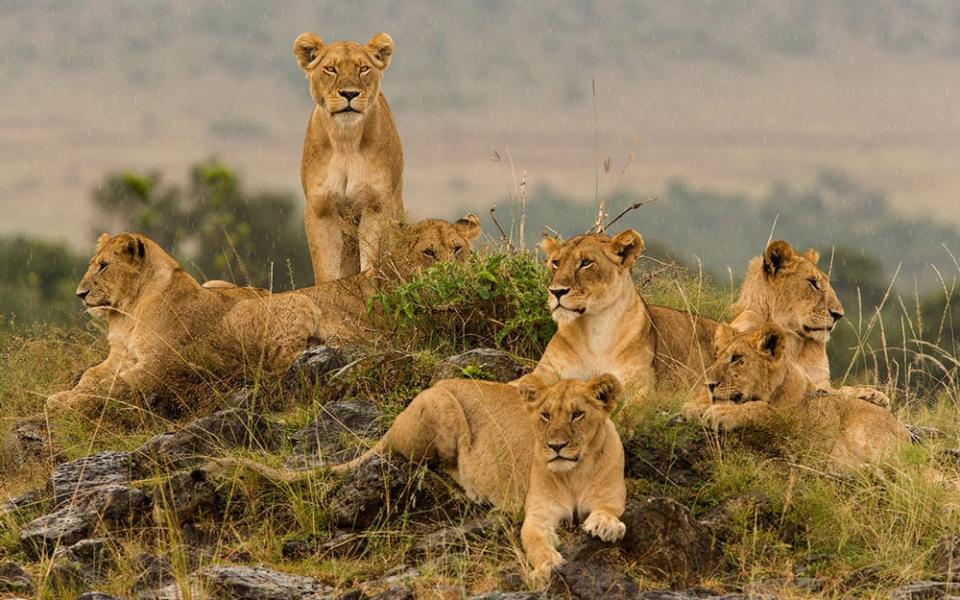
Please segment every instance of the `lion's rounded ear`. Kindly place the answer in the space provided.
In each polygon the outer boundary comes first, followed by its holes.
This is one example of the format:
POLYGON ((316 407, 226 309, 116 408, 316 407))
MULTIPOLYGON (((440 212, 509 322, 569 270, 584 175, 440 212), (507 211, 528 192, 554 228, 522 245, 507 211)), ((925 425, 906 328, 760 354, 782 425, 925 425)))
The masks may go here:
POLYGON ((545 253, 548 256, 555 252, 562 247, 562 243, 558 241, 555 237, 549 236, 544 236, 541 240, 539 244, 540 247, 545 253))
POLYGON ((299 34, 296 39, 293 46, 294 53, 301 68, 306 71, 312 62, 319 56, 320 52, 324 45, 322 40, 317 34, 310 32, 299 34))
POLYGON ((372 38, 368 44, 368 48, 377 67, 381 70, 386 70, 389 65, 394 49, 394 42, 390 35, 383 33, 379 33, 372 38))
POLYGON ((602 406, 607 413, 612 412, 623 390, 622 384, 613 374, 603 374, 593 378, 587 383, 595 398, 602 406))
POLYGON ((783 354, 785 343, 785 334, 783 329, 777 325, 770 324, 765 326, 760 336, 757 347, 759 351, 768 355, 775 360, 779 360, 783 354))
POLYGON ((645 247, 644 241, 641 235, 633 229, 628 229, 614 236, 609 243, 609 253, 613 259, 619 262, 626 267, 630 267, 642 253, 645 247))
POLYGON ((133 234, 127 234, 124 237, 123 253, 130 258, 138 261, 144 259, 146 252, 146 247, 142 238, 133 234))
POLYGON ((815 248, 810 248, 803 252, 802 256, 811 262, 815 265, 817 265, 820 259, 820 254, 815 248))
POLYGON ((110 234, 106 233, 102 233, 97 239, 95 251, 97 254, 103 251, 112 238, 110 234))
POLYGON ((763 254, 764 270, 768 275, 776 275, 787 262, 794 257, 796 253, 788 243, 782 240, 778 240, 770 243, 763 254))
POLYGON ((471 213, 469 213, 455 222, 454 225, 460 235, 472 243, 481 233, 481 222, 479 217, 471 213))
POLYGON ((719 323, 714 335, 714 348, 719 350, 728 346, 738 332, 734 327, 725 323, 719 323))

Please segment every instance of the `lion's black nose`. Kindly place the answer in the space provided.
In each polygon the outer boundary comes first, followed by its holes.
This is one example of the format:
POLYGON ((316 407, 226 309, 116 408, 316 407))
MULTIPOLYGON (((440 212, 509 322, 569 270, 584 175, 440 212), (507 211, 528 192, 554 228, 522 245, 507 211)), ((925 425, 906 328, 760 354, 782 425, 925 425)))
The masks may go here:
POLYGON ((552 295, 556 297, 557 300, 560 300, 561 297, 565 295, 570 291, 570 287, 564 288, 550 288, 549 290, 552 295))
POLYGON ((339 90, 339 95, 346 99, 348 102, 360 95, 360 91, 350 90, 339 90))
POLYGON ((569 444, 566 442, 561 443, 547 443, 548 447, 551 448, 554 452, 558 453, 569 444))
POLYGON ((76 294, 79 299, 84 300, 89 293, 89 290, 77 290, 76 294))
POLYGON ((840 320, 844 317, 844 313, 842 312, 835 311, 831 310, 832 311, 828 311, 834 320, 834 322, 836 322, 840 320))

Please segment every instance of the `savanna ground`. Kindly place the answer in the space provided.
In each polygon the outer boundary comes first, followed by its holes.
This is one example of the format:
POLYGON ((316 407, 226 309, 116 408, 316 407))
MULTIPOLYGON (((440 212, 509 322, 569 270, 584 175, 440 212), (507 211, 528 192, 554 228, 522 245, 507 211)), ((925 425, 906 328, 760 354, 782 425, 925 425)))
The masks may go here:
MULTIPOLYGON (((682 584, 719 592, 775 587, 780 597, 882 597, 908 581, 949 578, 943 556, 960 530, 956 483, 960 473, 950 451, 960 446, 955 358, 926 343, 912 342, 913 312, 905 301, 899 310, 898 332, 886 330, 883 321, 868 314, 843 322, 844 339, 855 339, 850 380, 885 383, 899 418, 912 425, 930 428, 925 436, 881 467, 841 478, 824 469, 816 457, 794 455, 789 448, 771 443, 777 432, 752 431, 720 436, 677 418, 680 398, 658 398, 634 432, 624 432, 629 497, 667 496, 677 500, 710 528, 720 557, 716 568, 682 584), (816 578, 815 592, 789 583, 816 578)), ((140 571, 134 558, 143 553, 171 556, 176 578, 183 586, 198 563, 191 563, 189 545, 203 545, 198 564, 255 564, 317 578, 343 592, 396 573, 425 533, 485 516, 486 509, 468 504, 447 479, 417 469, 409 486, 440 489, 442 498, 428 505, 392 504, 389 497, 372 525, 360 532, 364 550, 355 554, 316 549, 341 531, 333 524, 329 499, 336 484, 320 475, 297 485, 275 485, 249 472, 227 472, 214 481, 224 505, 220 513, 185 527, 159 517, 133 528, 97 532, 106 536, 118 561, 98 590, 128 598, 140 571), (290 552, 291 544, 307 540, 306 552, 290 552)), ((428 381, 441 358, 474 347, 498 347, 525 359, 536 359, 554 329, 544 307, 545 270, 528 254, 481 253, 464 264, 441 264, 375 300, 397 316, 397 331, 389 347, 353 349, 354 353, 392 357, 352 372, 350 380, 336 385, 304 386, 291 396, 277 380, 253 376, 245 385, 257 390, 256 407, 288 434, 312 422, 333 400, 372 400, 390 420, 428 381)), ((0 497, 13 496, 44 487, 56 463, 104 450, 132 450, 157 433, 173 430, 226 404, 230 386, 222 382, 194 389, 189 413, 167 418, 144 412, 133 403, 113 402, 97 413, 45 412, 44 396, 61 389, 105 354, 104 333, 93 323, 86 329, 67 330, 41 327, 0 332, 3 368, 0 374, 0 497), (55 456, 30 457, 19 449, 10 430, 22 419, 39 414, 55 456)), ((494 514, 494 525, 422 560, 411 584, 420 597, 458 598, 519 584, 523 568, 517 516, 494 514)), ((713 283, 698 273, 642 259, 634 276, 648 302, 690 309, 723 320, 736 290, 713 283)), ((17 536, 25 523, 46 512, 50 501, 42 500, 0 518, 0 558, 26 565, 44 598, 74 598, 82 586, 56 580, 50 555, 31 560, 17 536)), ((292 455, 292 441, 287 434, 277 446, 230 451, 279 467, 292 455)), ((645 590, 680 585, 669 574, 627 568, 645 590)), ((140 482, 146 489, 167 474, 159 470, 140 482)), ((463 376, 486 377, 486 372, 467 368, 463 376)), ((344 442, 353 447, 365 443, 352 437, 344 442)), ((153 498, 162 510, 164 497, 153 498)))

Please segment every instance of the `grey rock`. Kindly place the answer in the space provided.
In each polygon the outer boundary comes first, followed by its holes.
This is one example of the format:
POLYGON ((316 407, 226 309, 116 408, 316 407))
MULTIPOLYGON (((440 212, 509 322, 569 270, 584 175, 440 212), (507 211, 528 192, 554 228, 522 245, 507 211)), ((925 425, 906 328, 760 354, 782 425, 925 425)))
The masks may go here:
POLYGON ((468 378, 478 378, 506 383, 517 379, 529 370, 528 366, 510 354, 500 350, 489 348, 477 348, 445 359, 438 364, 432 376, 432 384, 443 379, 468 378))
POLYGON ((273 448, 279 439, 277 426, 257 413, 236 408, 232 408, 195 420, 178 431, 159 435, 149 440, 134 452, 134 461, 146 474, 158 469, 165 470, 194 466, 203 463, 206 457, 222 454, 226 450, 237 448, 273 448))
POLYGON ((392 586, 385 590, 369 597, 369 600, 415 600, 415 596, 412 589, 406 586, 392 586))
POLYGON ((85 491, 108 484, 120 484, 127 483, 140 476, 132 462, 130 452, 105 451, 59 465, 51 476, 50 483, 55 506, 59 506, 85 491))
POLYGON ((92 592, 87 592, 79 596, 76 600, 122 600, 119 598, 102 592, 96 591, 90 591, 92 592))
POLYGON ((107 573, 115 564, 112 552, 106 539, 102 538, 82 540, 73 545, 57 547, 53 555, 54 568, 59 568, 67 571, 65 579, 77 580, 91 583, 103 580, 107 573), (73 571, 77 572, 74 578, 73 571))
POLYGON ((117 526, 130 525, 141 520, 149 511, 151 504, 150 500, 140 489, 120 484, 109 484, 88 490, 73 503, 82 509, 94 512, 108 524, 117 526))
POLYGON ((590 561, 578 560, 569 560, 553 570, 551 576, 548 591, 553 594, 568 598, 587 600, 602 598, 609 600, 632 600, 638 595, 639 589, 635 582, 625 574, 622 567, 590 561))
POLYGON ((220 496, 216 486, 209 480, 206 472, 200 469, 189 471, 178 471, 156 487, 152 494, 154 508, 173 522, 181 525, 194 523, 204 519, 215 518, 220 515, 222 509, 220 496))
POLYGON ((12 498, 0 503, 0 523, 2 523, 4 517, 16 515, 26 509, 39 504, 43 500, 42 495, 39 491, 33 490, 12 498))
MULTIPOLYGON (((312 578, 293 575, 258 567, 210 567, 192 575, 190 585, 191 589, 195 591, 194 597, 208 597, 220 600, 316 600, 325 599, 332 595, 333 589, 312 578)), ((182 596, 176 585, 172 585, 156 592, 139 596, 143 600, 179 600, 182 596)))
POLYGON ((12 562, 0 563, 0 593, 13 593, 31 595, 33 591, 34 587, 32 579, 29 573, 17 564, 12 562))
POLYGON ((167 556, 156 556, 149 554, 141 554, 134 561, 138 574, 133 586, 133 592, 137 593, 161 588, 172 584, 176 581, 172 564, 167 556))
POLYGON ((890 596, 891 600, 940 600, 946 598, 952 593, 960 591, 960 586, 954 583, 949 582, 919 581, 902 586, 894 590, 890 596))
POLYGON ((38 559, 60 545, 72 545, 86 538, 93 529, 97 520, 96 513, 72 505, 68 505, 56 511, 38 518, 30 522, 21 530, 20 535, 21 544, 24 550, 31 558, 38 559))
POLYGON ((10 430, 20 461, 34 461, 61 460, 62 450, 53 442, 43 415, 25 417, 15 422, 10 430))
POLYGON ((382 433, 381 413, 372 402, 359 400, 336 401, 323 406, 314 422, 294 434, 294 456, 290 463, 291 467, 300 468, 317 464, 337 464, 353 459, 365 450, 363 446, 355 443, 360 440, 377 437, 382 433))
POLYGON ((421 536, 414 544, 407 555, 408 559, 422 561, 444 556, 464 549, 471 540, 490 540, 491 534, 499 531, 499 521, 493 517, 487 516, 471 520, 463 524, 444 528, 421 536))
POLYGON ((346 362, 344 357, 337 349, 327 346, 315 346, 304 351, 293 363, 285 375, 283 385, 288 395, 295 394, 304 389, 325 383, 331 373, 343 367, 346 362))

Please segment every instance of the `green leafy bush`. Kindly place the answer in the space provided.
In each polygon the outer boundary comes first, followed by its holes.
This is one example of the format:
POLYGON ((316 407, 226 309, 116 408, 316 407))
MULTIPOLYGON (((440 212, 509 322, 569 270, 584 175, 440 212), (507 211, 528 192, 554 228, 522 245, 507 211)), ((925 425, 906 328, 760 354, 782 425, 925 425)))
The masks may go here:
POLYGON ((538 359, 556 328, 546 308, 545 285, 550 275, 533 254, 486 253, 473 255, 465 262, 438 263, 410 281, 375 295, 370 301, 372 307, 380 307, 397 319, 397 340, 409 340, 414 347, 459 351, 481 346, 493 346, 524 357, 538 359))

